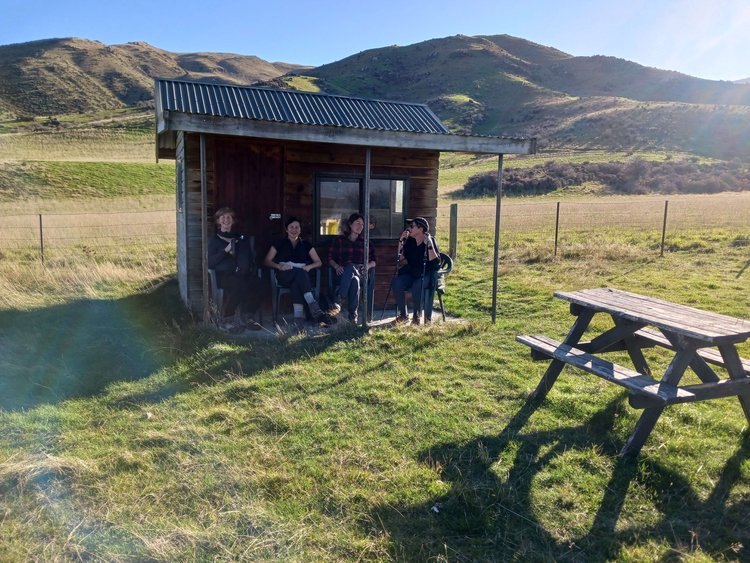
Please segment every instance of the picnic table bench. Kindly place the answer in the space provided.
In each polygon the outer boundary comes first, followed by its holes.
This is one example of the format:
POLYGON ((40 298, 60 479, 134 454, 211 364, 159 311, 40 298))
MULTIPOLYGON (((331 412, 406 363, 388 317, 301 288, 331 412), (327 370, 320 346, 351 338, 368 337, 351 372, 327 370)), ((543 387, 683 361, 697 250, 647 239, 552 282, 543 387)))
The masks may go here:
POLYGON ((629 402, 632 407, 645 409, 619 455, 638 454, 666 405, 737 396, 749 423, 750 419, 750 361, 740 358, 736 346, 750 338, 750 321, 740 319, 629 292, 610 288, 596 288, 570 292, 555 292, 553 296, 569 301, 571 313, 577 317, 563 342, 541 335, 519 335, 515 340, 531 348, 532 360, 552 360, 531 398, 542 399, 549 392, 565 365, 570 365, 626 388, 629 392, 629 402), (660 379, 654 378, 642 349, 657 346, 673 351, 674 356, 660 379), (599 313, 609 314, 615 325, 587 342, 579 342, 594 316, 599 313), (635 368, 624 367, 602 358, 599 354, 626 350, 635 368), (694 371, 702 383, 680 386, 680 382, 688 366, 694 371), (709 364, 723 368, 729 377, 721 379, 709 364))

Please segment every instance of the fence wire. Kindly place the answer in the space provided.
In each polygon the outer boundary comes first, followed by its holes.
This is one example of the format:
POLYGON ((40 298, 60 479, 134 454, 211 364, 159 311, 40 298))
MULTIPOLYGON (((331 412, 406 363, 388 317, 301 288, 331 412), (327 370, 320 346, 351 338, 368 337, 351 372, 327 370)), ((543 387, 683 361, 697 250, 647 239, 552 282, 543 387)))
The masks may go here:
MULTIPOLYGON (((501 210, 501 242, 504 247, 532 243, 557 248, 588 238, 604 239, 638 232, 645 251, 653 252, 654 244, 659 245, 663 234, 665 247, 670 248, 670 239, 679 238, 685 231, 707 231, 713 229, 728 229, 737 232, 738 237, 750 238, 750 194, 731 194, 725 197, 715 196, 663 199, 648 197, 633 199, 534 201, 503 200, 501 210)), ((16 250, 27 257, 37 252, 42 258, 79 252, 89 255, 101 251, 137 252, 137 249, 174 248, 176 240, 175 212, 172 208, 143 211, 3 215, 0 219, 0 257, 16 250)), ((457 209, 457 231, 494 229, 495 203, 482 204, 458 204, 457 209)), ((450 225, 450 206, 440 206, 436 220, 440 233, 447 238, 450 225)))

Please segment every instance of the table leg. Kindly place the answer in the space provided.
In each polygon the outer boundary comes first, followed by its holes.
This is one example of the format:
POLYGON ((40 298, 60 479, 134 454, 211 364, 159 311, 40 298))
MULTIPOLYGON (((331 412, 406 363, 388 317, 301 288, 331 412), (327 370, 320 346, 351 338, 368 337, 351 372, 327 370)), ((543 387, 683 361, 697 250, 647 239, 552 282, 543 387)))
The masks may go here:
MULTIPOLYGON (((621 457, 638 454, 654 427, 664 409, 664 406, 649 407, 644 410, 635 427, 620 453, 621 457)), ((679 382, 688 366, 695 355, 695 348, 679 349, 666 370, 664 376, 661 381, 668 384, 676 386, 679 382)))
MULTIPOLYGON (((544 398, 556 381, 562 370, 565 365, 564 361, 552 360, 536 389, 532 394, 530 400, 540 400, 544 398)), ((572 346, 577 344, 584 333, 594 315, 594 311, 584 309, 580 311, 571 329, 563 342, 565 344, 572 346)))
MULTIPOLYGON (((731 379, 736 380, 746 379, 742 362, 735 346, 730 344, 719 345, 719 350, 725 363, 726 369, 731 379)), ((738 398, 747 420, 750 422, 750 393, 743 393, 738 395, 738 398)))

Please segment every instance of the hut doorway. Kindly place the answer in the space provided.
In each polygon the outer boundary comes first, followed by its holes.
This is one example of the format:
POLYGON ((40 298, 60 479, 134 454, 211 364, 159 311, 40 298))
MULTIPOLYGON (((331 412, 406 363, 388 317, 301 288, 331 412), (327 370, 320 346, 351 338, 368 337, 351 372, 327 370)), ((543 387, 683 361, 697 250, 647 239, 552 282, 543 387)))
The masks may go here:
POLYGON ((225 205, 233 207, 241 221, 241 230, 247 234, 256 236, 256 251, 261 259, 273 241, 282 236, 283 230, 282 218, 283 214, 283 153, 281 145, 270 143, 250 143, 241 139, 217 140, 215 170, 215 185, 214 202, 217 208, 225 205))

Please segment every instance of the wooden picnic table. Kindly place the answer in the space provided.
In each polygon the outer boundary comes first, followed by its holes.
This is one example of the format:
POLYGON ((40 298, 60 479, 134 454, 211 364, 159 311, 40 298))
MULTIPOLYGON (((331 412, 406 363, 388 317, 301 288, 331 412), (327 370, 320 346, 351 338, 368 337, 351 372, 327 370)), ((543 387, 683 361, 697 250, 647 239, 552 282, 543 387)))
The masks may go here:
POLYGON ((571 313, 577 317, 562 343, 542 335, 520 335, 516 340, 530 347, 534 360, 552 360, 531 399, 541 399, 546 396, 564 367, 568 364, 628 389, 630 406, 645 409, 619 455, 638 454, 666 405, 737 396, 749 423, 750 419, 750 361, 741 359, 736 346, 750 338, 750 321, 740 319, 625 291, 609 288, 596 288, 569 292, 555 292, 553 296, 569 301, 571 313), (674 356, 662 376, 656 380, 641 350, 657 346, 674 351, 674 356), (579 342, 594 317, 598 313, 609 314, 615 325, 587 342, 579 342), (600 353, 626 350, 635 368, 623 367, 601 358, 600 353), (694 371, 702 383, 679 386, 680 382, 688 366, 694 371), (729 377, 721 379, 710 365, 722 367, 729 377))

